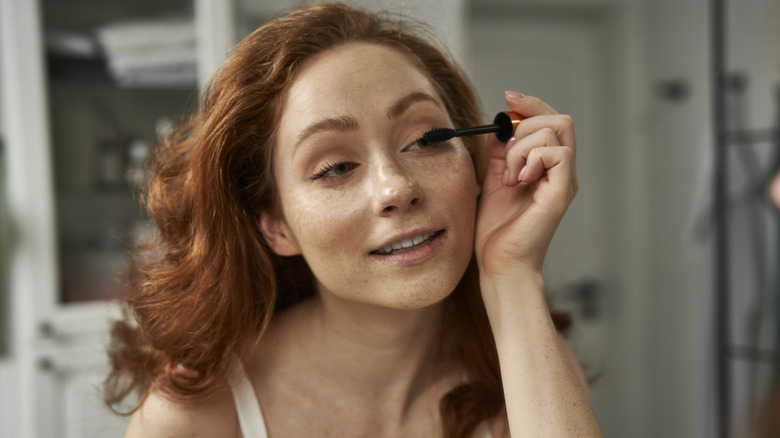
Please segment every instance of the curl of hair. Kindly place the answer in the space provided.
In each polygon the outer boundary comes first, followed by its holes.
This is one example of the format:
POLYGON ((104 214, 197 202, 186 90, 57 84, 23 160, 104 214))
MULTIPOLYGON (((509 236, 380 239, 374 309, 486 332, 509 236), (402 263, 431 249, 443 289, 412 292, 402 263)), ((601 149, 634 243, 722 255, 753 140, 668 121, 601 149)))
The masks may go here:
MULTIPOLYGON (((276 130, 288 89, 302 63, 313 56, 348 42, 366 42, 398 49, 427 74, 443 100, 455 127, 480 124, 479 107, 465 76, 447 55, 422 38, 424 26, 373 14, 341 4, 324 4, 304 7, 264 25, 243 40, 213 78, 204 93, 200 109, 156 150, 150 165, 152 177, 141 199, 160 233, 152 244, 138 249, 135 275, 126 301, 127 319, 115 324, 109 354, 113 367, 104 387, 106 401, 113 407, 136 389, 145 394, 152 388, 180 401, 208 398, 225 389, 235 357, 245 359, 249 349, 247 341, 258 338, 276 310, 312 293, 311 274, 302 260, 277 258, 267 246, 255 222, 260 211, 274 211, 278 200, 271 167, 276 130)), ((473 262, 455 292, 447 299, 441 352, 444 358, 464 366, 470 378, 440 400, 445 436, 468 436, 480 422, 496 414, 504 404, 496 350, 479 291, 477 272, 473 262)), ((479 175, 484 166, 483 148, 474 137, 466 140, 479 175)))

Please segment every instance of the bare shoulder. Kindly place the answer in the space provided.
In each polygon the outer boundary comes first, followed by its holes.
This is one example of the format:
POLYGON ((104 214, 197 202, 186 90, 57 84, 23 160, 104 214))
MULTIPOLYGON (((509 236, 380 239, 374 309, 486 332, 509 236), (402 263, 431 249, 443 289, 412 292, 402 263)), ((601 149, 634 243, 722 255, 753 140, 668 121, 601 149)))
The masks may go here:
POLYGON ((237 417, 230 393, 226 391, 225 393, 210 401, 197 404, 182 404, 169 399, 159 392, 151 392, 143 404, 133 415, 124 438, 146 437, 144 438, 199 437, 239 437, 239 429, 237 417))

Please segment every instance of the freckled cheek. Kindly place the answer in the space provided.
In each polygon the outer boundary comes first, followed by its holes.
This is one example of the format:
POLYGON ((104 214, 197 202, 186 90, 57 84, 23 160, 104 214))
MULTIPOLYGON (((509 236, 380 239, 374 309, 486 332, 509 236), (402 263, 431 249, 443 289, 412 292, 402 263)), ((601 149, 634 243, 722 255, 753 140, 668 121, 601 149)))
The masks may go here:
POLYGON ((320 197, 307 193, 300 196, 289 196, 289 205, 297 207, 286 211, 288 222, 293 231, 303 255, 322 287, 334 291, 365 284, 367 279, 363 278, 356 256, 362 249, 363 237, 358 234, 360 230, 365 229, 365 224, 360 224, 357 209, 349 200, 337 195, 320 197), (347 278, 349 283, 343 283, 347 278))
POLYGON ((356 230, 363 228, 358 225, 359 218, 357 210, 349 201, 336 193, 332 195, 318 196, 305 193, 290 197, 289 203, 290 207, 286 212, 288 216, 288 222, 304 254, 315 252, 327 252, 330 257, 337 257, 345 253, 353 253, 356 237, 356 230))
POLYGON ((476 182, 476 177, 472 162, 466 153, 448 154, 435 162, 429 163, 420 169, 420 181, 436 196, 463 208, 472 205, 476 208, 476 199, 478 192, 478 186, 476 182))

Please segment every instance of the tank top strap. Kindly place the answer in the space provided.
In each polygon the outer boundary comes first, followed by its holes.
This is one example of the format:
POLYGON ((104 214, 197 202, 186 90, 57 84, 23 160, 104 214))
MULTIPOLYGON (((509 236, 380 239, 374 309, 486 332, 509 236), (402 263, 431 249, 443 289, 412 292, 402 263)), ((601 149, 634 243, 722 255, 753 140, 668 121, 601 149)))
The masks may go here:
POLYGON ((235 406, 238 418, 242 436, 244 438, 268 438, 266 426, 258 400, 250 380, 243 364, 238 360, 236 360, 235 373, 234 381, 231 386, 231 391, 235 406))
POLYGON ((472 438, 492 438, 492 432, 490 428, 490 422, 486 420, 479 424, 472 434, 472 438))

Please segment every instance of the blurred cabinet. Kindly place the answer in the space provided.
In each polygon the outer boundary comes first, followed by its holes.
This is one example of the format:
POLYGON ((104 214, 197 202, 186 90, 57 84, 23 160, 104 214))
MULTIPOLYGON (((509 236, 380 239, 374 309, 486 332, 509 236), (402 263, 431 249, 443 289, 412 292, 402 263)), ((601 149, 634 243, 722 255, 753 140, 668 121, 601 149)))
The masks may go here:
POLYGON ((126 293, 120 276, 129 269, 127 250, 153 229, 139 206, 137 193, 145 177, 143 163, 161 134, 198 104, 199 90, 235 42, 237 25, 252 22, 246 14, 237 14, 235 2, 220 0, 70 0, 0 0, 0 49, 3 86, 2 103, 5 120, 8 211, 3 214, 12 229, 10 274, 12 354, 18 369, 19 383, 3 396, 17 404, 19 437, 76 437, 121 436, 128 418, 114 416, 101 402, 101 383, 108 368, 105 350, 111 321, 121 316, 118 307, 110 300, 126 293))
MULTIPOLYGON (((25 438, 121 436, 128 419, 114 416, 101 402, 101 383, 109 366, 105 353, 111 321, 122 316, 113 299, 126 293, 120 277, 129 267, 126 250, 153 230, 139 206, 137 194, 145 176, 142 165, 160 135, 197 105, 200 91, 238 38, 272 16, 301 2, 294 0, 67 0, 0 0, 0 65, 3 87, 0 96, 5 120, 8 212, 3 212, 12 234, 10 255, 11 352, 19 380, 13 388, 0 390, 0 401, 18 406, 14 436, 25 438)), ((461 24, 459 0, 445 0, 447 7, 427 8, 423 0, 415 10, 424 11, 420 17, 435 24, 461 24)), ((375 2, 360 0, 355 3, 376 8, 375 2)), ((456 32, 445 26, 454 42, 456 32)))
POLYGON ((78 344, 65 347, 40 349, 38 363, 34 370, 36 383, 36 395, 40 410, 37 414, 33 436, 44 437, 78 438, 83 437, 118 437, 123 435, 129 421, 128 417, 116 415, 101 401, 100 388, 107 369, 105 363, 105 354, 102 350, 93 348, 90 344, 78 344))

